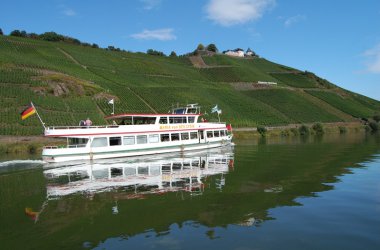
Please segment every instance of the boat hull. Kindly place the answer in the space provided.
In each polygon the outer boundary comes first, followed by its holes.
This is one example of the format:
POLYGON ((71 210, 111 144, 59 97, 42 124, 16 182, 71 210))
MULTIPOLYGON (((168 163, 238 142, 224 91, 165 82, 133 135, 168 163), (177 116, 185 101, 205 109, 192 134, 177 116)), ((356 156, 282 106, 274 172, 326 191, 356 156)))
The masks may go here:
POLYGON ((202 143, 185 144, 171 145, 164 145, 140 148, 134 148, 121 146, 117 147, 109 147, 101 149, 97 148, 90 148, 89 147, 72 149, 68 148, 43 149, 42 156, 43 161, 50 163, 70 161, 83 160, 91 160, 112 158, 127 157, 149 155, 177 152, 182 152, 194 150, 201 150, 214 148, 226 146, 231 144, 231 138, 226 140, 210 141, 202 143))

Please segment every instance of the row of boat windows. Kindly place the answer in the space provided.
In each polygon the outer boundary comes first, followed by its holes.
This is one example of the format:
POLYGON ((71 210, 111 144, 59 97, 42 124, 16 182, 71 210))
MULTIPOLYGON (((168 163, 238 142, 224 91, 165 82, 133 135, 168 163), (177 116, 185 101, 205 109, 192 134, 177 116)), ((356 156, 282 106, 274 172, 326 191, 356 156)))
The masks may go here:
MULTIPOLYGON (((109 146, 130 145, 141 144, 154 143, 174 141, 179 141, 194 140, 198 139, 198 132, 183 132, 181 133, 173 133, 159 134, 141 135, 131 136, 115 137, 111 137, 107 138, 107 137, 94 138, 91 145, 93 147, 104 147, 108 146, 109 141, 109 146)), ((216 130, 214 131, 207 131, 207 138, 220 137, 227 135, 227 131, 223 130, 216 130)), ((201 139, 203 139, 203 133, 200 134, 201 139)))
MULTIPOLYGON (((128 117, 130 118, 125 118, 116 122, 117 125, 143 125, 156 124, 156 121, 157 117, 128 117)), ((189 123, 194 123, 195 121, 195 117, 193 116, 185 116, 181 117, 160 117, 159 120, 159 124, 170 124, 189 123)))

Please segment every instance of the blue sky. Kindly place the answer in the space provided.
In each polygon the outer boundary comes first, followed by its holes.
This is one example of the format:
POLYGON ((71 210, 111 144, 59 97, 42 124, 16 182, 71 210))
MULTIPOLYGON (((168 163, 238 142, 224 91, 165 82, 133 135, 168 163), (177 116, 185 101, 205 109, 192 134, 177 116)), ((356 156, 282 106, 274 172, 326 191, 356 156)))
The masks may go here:
POLYGON ((266 59, 302 70, 308 70, 346 89, 380 100, 380 0, 320 0, 316 1, 298 0, 138 0, 52 0, 48 1, 6 0, 1 3, 0 28, 7 34, 15 29, 38 33, 51 31, 77 38, 84 42, 96 43, 102 47, 112 45, 126 50, 146 52, 150 48, 161 51, 167 54, 174 50, 177 54, 183 54, 194 50, 199 43, 205 44, 215 43, 220 51, 237 48, 250 48, 266 59))

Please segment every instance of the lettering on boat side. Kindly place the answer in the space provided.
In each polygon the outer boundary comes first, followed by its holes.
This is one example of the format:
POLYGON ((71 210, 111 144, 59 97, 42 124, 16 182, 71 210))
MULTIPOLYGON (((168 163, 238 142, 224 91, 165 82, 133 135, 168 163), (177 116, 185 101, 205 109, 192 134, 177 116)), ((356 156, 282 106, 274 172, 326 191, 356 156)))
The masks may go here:
POLYGON ((162 125, 160 126, 160 130, 165 130, 180 129, 184 129, 195 128, 195 125, 193 124, 183 124, 179 125, 162 125))

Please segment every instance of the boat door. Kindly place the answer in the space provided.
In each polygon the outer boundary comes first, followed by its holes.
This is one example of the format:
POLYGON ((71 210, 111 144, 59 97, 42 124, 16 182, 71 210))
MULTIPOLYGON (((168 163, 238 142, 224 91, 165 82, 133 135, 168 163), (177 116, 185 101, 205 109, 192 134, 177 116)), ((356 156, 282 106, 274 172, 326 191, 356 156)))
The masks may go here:
POLYGON ((205 132, 204 130, 198 130, 198 133, 199 143, 206 143, 206 139, 205 132))

